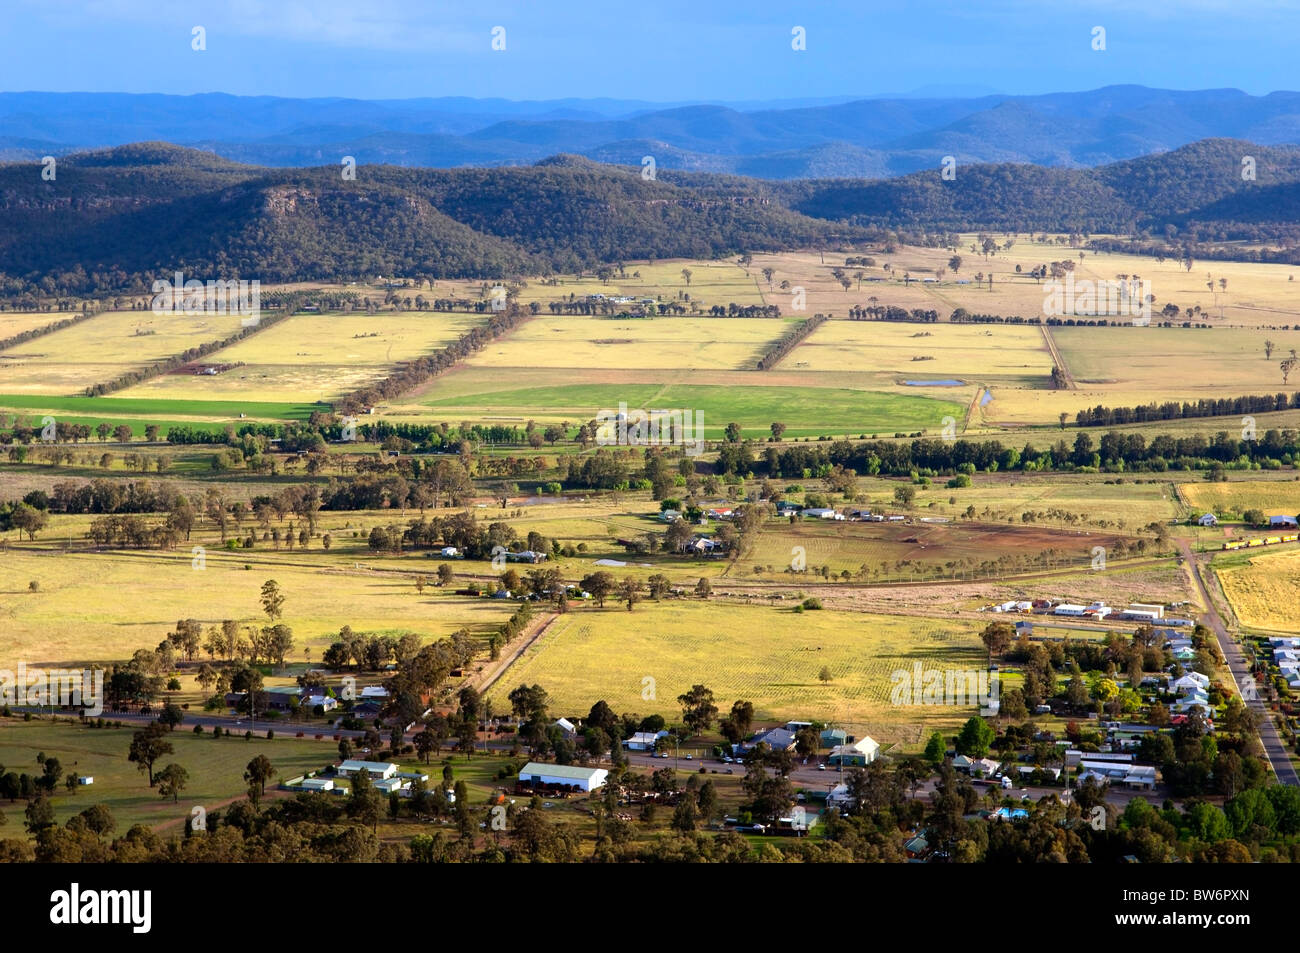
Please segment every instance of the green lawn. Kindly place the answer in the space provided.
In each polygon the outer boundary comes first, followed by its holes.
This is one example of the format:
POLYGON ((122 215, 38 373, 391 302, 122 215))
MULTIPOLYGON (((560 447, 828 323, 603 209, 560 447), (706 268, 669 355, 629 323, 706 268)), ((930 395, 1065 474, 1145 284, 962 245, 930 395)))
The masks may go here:
MULTIPOLYGON (((156 788, 150 788, 145 774, 126 758, 136 726, 96 729, 62 719, 52 723, 47 718, 25 722, 18 718, 0 719, 0 761, 5 771, 38 775, 42 769, 35 759, 39 751, 60 761, 63 775, 70 771, 95 778, 93 785, 77 787, 71 795, 61 783, 56 789, 53 802, 58 823, 94 804, 105 803, 117 821, 116 835, 122 835, 132 824, 161 825, 179 835, 194 805, 211 812, 230 799, 243 797, 247 791, 241 775, 250 760, 265 753, 277 771, 266 793, 279 781, 319 769, 337 760, 336 742, 292 738, 295 729, 286 728, 273 739, 213 738, 210 733, 194 736, 191 726, 183 725, 167 737, 176 750, 156 764, 155 771, 175 762, 189 771, 189 781, 176 803, 160 797, 156 788)), ((25 801, 0 802, 0 809, 7 815, 6 836, 21 836, 25 801)))

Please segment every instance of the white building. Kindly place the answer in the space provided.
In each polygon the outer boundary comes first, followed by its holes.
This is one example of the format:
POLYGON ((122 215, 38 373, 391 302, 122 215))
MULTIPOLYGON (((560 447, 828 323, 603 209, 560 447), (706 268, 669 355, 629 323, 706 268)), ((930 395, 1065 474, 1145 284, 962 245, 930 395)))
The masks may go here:
POLYGON ((392 778, 399 772, 399 765, 392 763, 373 762, 353 759, 343 761, 335 770, 341 777, 350 777, 359 773, 362 769, 366 770, 372 780, 378 780, 392 778))
POLYGON ((669 734, 665 729, 658 732, 637 732, 623 742, 625 749, 639 751, 654 751, 658 739, 669 734))
POLYGON ((1083 616, 1086 610, 1085 606, 1073 604, 1062 604, 1055 607, 1053 614, 1061 616, 1083 616))
POLYGON ((544 787, 576 786, 581 790, 589 792, 598 788, 604 784, 608 774, 606 769, 533 762, 529 762, 520 770, 519 779, 521 783, 544 787))

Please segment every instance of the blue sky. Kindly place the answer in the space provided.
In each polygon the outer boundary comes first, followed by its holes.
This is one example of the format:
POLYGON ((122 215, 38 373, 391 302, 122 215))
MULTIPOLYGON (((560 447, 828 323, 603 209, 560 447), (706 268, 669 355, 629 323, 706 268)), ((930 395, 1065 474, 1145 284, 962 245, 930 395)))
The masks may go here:
POLYGON ((92 91, 396 98, 449 95, 533 99, 608 97, 666 102, 697 100, 734 101, 904 93, 914 91, 1036 93, 1130 83, 1179 89, 1233 87, 1257 94, 1300 87, 1292 50, 1300 30, 1300 5, 1284 0, 1006 0, 781 3, 722 0, 646 0, 639 2, 364 0, 6 0, 0 43, 0 90, 92 91), (196 24, 206 29, 206 51, 191 50, 191 31, 196 24), (807 50, 791 50, 791 30, 805 28, 807 50), (506 50, 493 52, 491 31, 504 26, 506 50), (1092 50, 1092 30, 1106 28, 1106 50, 1092 50))

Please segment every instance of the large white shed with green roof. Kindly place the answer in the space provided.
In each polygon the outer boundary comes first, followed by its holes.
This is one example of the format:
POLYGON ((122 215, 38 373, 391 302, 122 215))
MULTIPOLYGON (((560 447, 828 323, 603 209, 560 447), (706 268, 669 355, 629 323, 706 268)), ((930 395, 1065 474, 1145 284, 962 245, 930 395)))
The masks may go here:
POLYGON ((554 786, 575 786, 584 791, 591 791, 604 785, 608 773, 606 769, 535 762, 529 762, 520 770, 519 779, 521 783, 547 787, 554 786))

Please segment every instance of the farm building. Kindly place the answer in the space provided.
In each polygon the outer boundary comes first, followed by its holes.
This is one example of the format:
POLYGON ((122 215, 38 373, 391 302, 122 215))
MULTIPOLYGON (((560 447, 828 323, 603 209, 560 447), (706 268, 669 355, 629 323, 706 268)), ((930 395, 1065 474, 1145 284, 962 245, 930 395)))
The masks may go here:
POLYGON ((1131 606, 1118 614, 1119 617, 1128 620, 1148 622, 1155 622, 1161 620, 1161 614, 1157 611, 1131 606))
POLYGON ((1217 517, 1211 513, 1205 513, 1197 521, 1199 525, 1210 527, 1216 526, 1218 522, 1217 517))
POLYGON ((848 741, 848 734, 842 729, 831 728, 821 732, 820 739, 822 747, 833 748, 846 744, 848 741))
POLYGON ((333 779, 323 778, 307 778, 297 786, 307 791, 326 792, 333 791, 335 787, 333 779))
POLYGON ((508 562, 520 562, 534 564, 543 562, 548 558, 546 553, 525 550, 518 552, 509 552, 505 553, 505 557, 508 562))
POLYGON ((584 767, 533 762, 529 762, 520 770, 519 779, 521 784, 542 787, 576 787, 581 790, 589 792, 600 787, 604 784, 608 774, 606 769, 584 767))
POLYGON ((1295 516, 1285 515, 1275 515, 1269 517, 1269 528, 1296 528, 1298 524, 1295 516))
POLYGON ((828 764, 845 766, 856 765, 863 765, 873 762, 879 753, 879 744, 869 737, 865 737, 852 744, 839 745, 833 748, 828 759, 828 764))
POLYGON ((801 515, 806 518, 813 518, 837 520, 841 520, 845 517, 832 508, 826 507, 815 507, 813 508, 807 508, 801 511, 801 515))
POLYGON ((573 739, 577 734, 577 728, 572 722, 565 718, 560 718, 553 723, 556 728, 557 726, 566 738, 573 739))
POLYGON ((623 742, 625 749, 638 751, 650 751, 654 749, 659 738, 669 734, 665 729, 658 732, 637 732, 623 742))
POLYGON ((1052 614, 1063 616, 1081 616, 1085 614, 1087 608, 1081 605, 1064 603, 1055 607, 1052 614))
POLYGON ((347 777, 357 774, 363 770, 367 771, 371 779, 380 780, 395 777, 399 771, 399 766, 394 763, 373 762, 353 759, 348 759, 337 766, 336 771, 340 776, 347 777))

